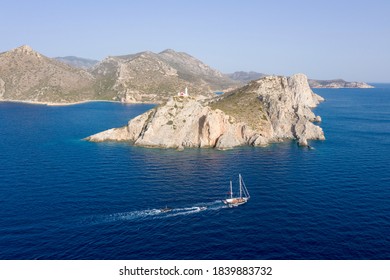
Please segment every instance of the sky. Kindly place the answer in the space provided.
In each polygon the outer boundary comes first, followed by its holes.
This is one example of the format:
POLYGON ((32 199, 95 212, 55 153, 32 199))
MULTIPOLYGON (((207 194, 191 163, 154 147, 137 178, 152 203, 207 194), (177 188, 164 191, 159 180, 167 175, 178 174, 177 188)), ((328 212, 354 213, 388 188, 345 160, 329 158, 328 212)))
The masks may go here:
POLYGON ((66 56, 70 55, 100 60, 108 56, 130 54, 145 51, 160 52, 168 48, 188 53, 214 68, 224 73, 231 73, 237 71, 255 71, 269 74, 290 75, 297 73, 305 73, 309 78, 320 79, 342 78, 349 81, 390 82, 390 1, 386 0, 355 1, 333 0, 320 1, 224 0, 199 0, 195 1, 175 0, 101 0, 89 1, 59 0, 55 1, 45 0, 0 0, 0 53, 26 44, 48 57, 66 56))

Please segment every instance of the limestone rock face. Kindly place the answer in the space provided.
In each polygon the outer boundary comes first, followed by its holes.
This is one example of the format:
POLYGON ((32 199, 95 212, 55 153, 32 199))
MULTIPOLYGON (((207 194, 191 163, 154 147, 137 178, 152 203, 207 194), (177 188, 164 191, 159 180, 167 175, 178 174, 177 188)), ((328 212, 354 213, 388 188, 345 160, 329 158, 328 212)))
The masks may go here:
POLYGON ((121 128, 108 130, 88 137, 87 140, 95 142, 108 141, 129 141, 138 146, 172 148, 195 147, 214 147, 220 149, 230 148, 235 146, 244 145, 246 142, 245 138, 246 134, 242 132, 245 124, 241 123, 237 123, 220 110, 212 110, 209 106, 204 106, 198 101, 189 97, 172 97, 166 104, 153 109, 135 118, 129 122, 127 126, 121 128))
POLYGON ((308 145, 308 139, 325 140, 322 128, 313 124, 313 121, 321 120, 319 116, 315 116, 311 109, 324 99, 311 91, 305 75, 297 74, 291 77, 268 76, 253 82, 218 99, 212 100, 196 100, 191 97, 171 97, 167 103, 159 106, 129 121, 127 125, 121 128, 108 130, 91 136, 85 139, 96 142, 107 141, 129 141, 139 146, 151 147, 174 148, 181 150, 185 147, 211 147, 219 149, 226 149, 243 145, 264 146, 272 142, 277 142, 286 139, 296 139, 300 145, 308 145))
POLYGON ((269 76, 254 82, 257 87, 256 91, 258 96, 262 100, 264 108, 272 125, 274 134, 272 138, 276 139, 281 138, 298 139, 302 138, 309 139, 314 139, 325 140, 322 129, 311 122, 318 119, 310 109, 316 107, 319 102, 323 101, 323 98, 312 92, 308 84, 307 77, 302 74, 297 74, 290 77, 269 76))
POLYGON ((5 92, 5 83, 0 77, 0 100, 4 98, 3 97, 5 92))

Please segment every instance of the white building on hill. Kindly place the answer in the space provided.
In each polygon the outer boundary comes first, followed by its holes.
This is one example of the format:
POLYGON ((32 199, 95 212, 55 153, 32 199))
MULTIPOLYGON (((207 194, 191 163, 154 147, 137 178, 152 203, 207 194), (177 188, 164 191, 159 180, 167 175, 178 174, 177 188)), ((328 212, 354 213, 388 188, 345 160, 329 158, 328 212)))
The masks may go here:
POLYGON ((184 92, 180 92, 179 91, 178 96, 188 97, 189 95, 188 96, 188 91, 187 87, 186 87, 184 92))

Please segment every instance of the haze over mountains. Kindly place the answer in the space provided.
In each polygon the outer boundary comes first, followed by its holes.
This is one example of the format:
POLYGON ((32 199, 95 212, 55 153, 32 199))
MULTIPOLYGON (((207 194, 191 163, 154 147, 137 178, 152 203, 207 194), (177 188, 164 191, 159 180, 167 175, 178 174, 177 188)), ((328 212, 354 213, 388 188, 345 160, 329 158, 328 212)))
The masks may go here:
MULTIPOLYGON (((309 84, 311 88, 372 88, 373 86, 363 82, 349 82, 342 79, 323 80, 313 79, 309 79, 309 84)), ((268 76, 268 74, 251 71, 236 71, 236 72, 225 75, 235 81, 245 84, 249 83, 251 81, 259 79, 263 77, 268 76)), ((79 67, 85 69, 90 68, 100 62, 96 60, 87 59, 71 56, 67 57, 57 57, 57 59, 72 66, 79 67)), ((165 52, 173 51, 171 50, 166 50, 165 52)))
POLYGON ((60 61, 69 65, 77 68, 88 69, 100 62, 97 60, 90 59, 73 56, 67 56, 65 57, 55 57, 56 60, 60 61))

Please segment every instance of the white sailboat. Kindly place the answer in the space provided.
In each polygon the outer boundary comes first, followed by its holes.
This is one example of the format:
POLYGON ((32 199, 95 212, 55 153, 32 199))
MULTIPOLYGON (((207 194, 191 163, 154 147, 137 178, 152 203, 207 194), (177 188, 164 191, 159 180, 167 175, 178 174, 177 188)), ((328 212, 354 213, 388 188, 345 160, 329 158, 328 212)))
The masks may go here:
POLYGON ((233 208, 231 207, 236 207, 245 203, 249 200, 250 196, 248 191, 242 178, 241 174, 239 174, 239 196, 233 197, 232 182, 231 180, 230 183, 230 190, 229 195, 230 193, 230 198, 223 200, 223 203, 227 205, 228 207, 233 208))

